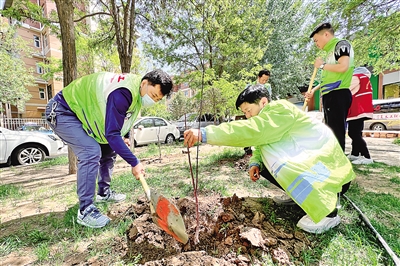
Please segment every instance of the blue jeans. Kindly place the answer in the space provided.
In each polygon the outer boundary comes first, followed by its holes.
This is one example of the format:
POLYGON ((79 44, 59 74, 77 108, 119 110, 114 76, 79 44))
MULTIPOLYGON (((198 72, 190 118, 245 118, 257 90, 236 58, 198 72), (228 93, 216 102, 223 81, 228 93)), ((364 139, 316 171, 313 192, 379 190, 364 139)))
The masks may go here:
POLYGON ((57 135, 69 145, 77 157, 77 192, 80 204, 80 208, 82 211, 88 206, 93 203, 93 199, 95 195, 97 176, 98 178, 98 194, 103 195, 108 194, 113 170, 116 157, 116 153, 112 150, 108 144, 99 144, 96 140, 89 136, 83 128, 81 122, 72 111, 57 102, 52 98, 47 105, 46 110, 46 118, 49 125, 57 135))

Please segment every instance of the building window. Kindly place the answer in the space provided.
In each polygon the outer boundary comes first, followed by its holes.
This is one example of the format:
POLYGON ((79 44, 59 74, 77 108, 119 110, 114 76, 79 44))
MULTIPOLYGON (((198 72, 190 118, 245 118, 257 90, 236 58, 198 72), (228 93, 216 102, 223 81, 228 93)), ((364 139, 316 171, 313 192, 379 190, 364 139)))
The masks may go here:
POLYGON ((45 99, 45 89, 43 88, 39 88, 39 98, 41 99, 45 99))
POLYGON ((39 48, 40 46, 40 40, 39 36, 34 35, 34 46, 39 48))
POLYGON ((52 86, 51 85, 47 85, 47 96, 48 98, 46 99, 51 100, 49 99, 53 98, 52 93, 52 86))
POLYGON ((38 74, 43 74, 43 68, 38 64, 36 64, 36 70, 38 74))
POLYGON ((389 84, 383 86, 383 89, 384 99, 396 98, 400 97, 400 82, 395 83, 389 84))
POLYGON ((48 45, 48 39, 46 33, 43 37, 43 47, 45 47, 45 49, 48 45))

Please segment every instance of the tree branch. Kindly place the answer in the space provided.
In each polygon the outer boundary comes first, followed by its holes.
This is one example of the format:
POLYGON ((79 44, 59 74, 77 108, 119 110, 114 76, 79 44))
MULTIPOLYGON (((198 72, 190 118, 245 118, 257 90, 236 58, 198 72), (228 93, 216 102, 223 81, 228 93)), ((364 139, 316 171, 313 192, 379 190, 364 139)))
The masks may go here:
POLYGON ((90 17, 98 15, 106 15, 110 16, 112 15, 106 12, 97 12, 95 13, 89 14, 82 17, 76 20, 74 20, 74 22, 78 22, 88 17, 90 17))

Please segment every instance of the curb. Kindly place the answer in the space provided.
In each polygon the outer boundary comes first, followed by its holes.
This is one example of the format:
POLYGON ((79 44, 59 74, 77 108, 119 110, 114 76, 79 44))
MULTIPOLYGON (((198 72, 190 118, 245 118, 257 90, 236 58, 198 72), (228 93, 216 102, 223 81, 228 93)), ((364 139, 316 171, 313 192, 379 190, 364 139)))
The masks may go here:
POLYGON ((367 137, 380 138, 398 138, 400 137, 400 133, 395 132, 397 133, 389 132, 391 133, 376 132, 370 133, 372 132, 363 132, 363 137, 367 137))

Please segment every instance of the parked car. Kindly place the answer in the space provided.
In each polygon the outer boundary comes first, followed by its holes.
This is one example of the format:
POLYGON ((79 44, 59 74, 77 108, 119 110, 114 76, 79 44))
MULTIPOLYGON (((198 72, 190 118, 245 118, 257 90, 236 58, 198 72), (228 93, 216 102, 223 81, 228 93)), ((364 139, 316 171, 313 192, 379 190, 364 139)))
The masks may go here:
POLYGON ((203 114, 200 119, 200 117, 198 113, 189 113, 185 115, 184 115, 177 121, 173 123, 179 130, 180 134, 180 137, 184 137, 183 136, 184 131, 188 129, 193 128, 205 127, 209 125, 218 125, 220 121, 216 120, 215 122, 214 116, 211 114, 203 114), (186 128, 185 125, 185 119, 186 121, 186 128), (200 120, 200 125, 199 126, 199 122, 200 120))
POLYGON ((167 144, 171 144, 177 139, 179 139, 179 131, 176 126, 172 125, 171 123, 167 121, 163 118, 157 117, 141 117, 136 120, 133 127, 134 135, 134 144, 135 146, 148 144, 153 143, 163 142, 167 144))
POLYGON ((374 113, 373 114, 373 119, 364 121, 364 130, 373 130, 377 131, 388 130, 400 130, 400 98, 393 98, 391 99, 385 99, 373 100, 374 113))
POLYGON ((32 122, 26 122, 22 127, 18 128, 18 130, 25 131, 39 131, 41 133, 50 134, 54 134, 53 130, 49 129, 46 128, 42 126, 32 122))
POLYGON ((0 127, 0 164, 5 164, 3 163, 18 165, 37 163, 44 160, 46 156, 56 156, 60 152, 64 145, 64 143, 54 134, 45 134, 34 131, 15 131, 0 127))

